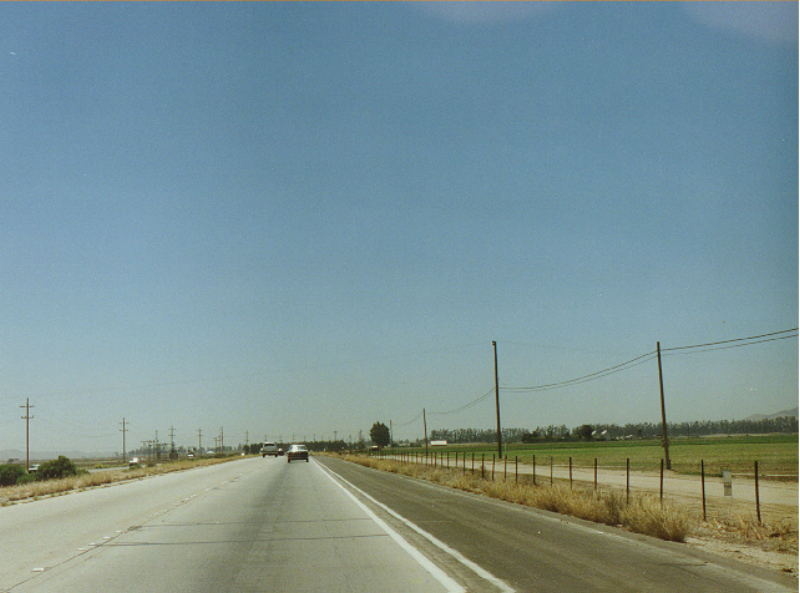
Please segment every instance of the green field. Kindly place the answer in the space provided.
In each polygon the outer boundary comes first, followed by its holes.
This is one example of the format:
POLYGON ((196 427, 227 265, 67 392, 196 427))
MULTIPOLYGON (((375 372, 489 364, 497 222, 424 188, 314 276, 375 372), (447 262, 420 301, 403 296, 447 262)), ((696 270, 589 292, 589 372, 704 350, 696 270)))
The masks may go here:
MULTIPOLYGON (((759 436, 736 435, 725 437, 674 438, 669 445, 673 471, 688 474, 699 474, 702 459, 707 475, 719 475, 723 469, 731 469, 734 473, 753 474, 754 461, 759 461, 759 473, 767 478, 785 474, 784 479, 797 480, 798 468, 798 434, 776 434, 759 436)), ((599 466, 624 468, 628 458, 633 470, 658 472, 664 452, 659 440, 639 440, 635 441, 561 442, 534 444, 513 443, 503 449, 510 460, 517 456, 521 463, 531 463, 534 454, 537 464, 549 464, 551 456, 555 464, 567 464, 571 456, 575 466, 592 467, 596 457, 599 466)), ((452 461, 458 452, 459 458, 466 452, 469 458, 473 452, 477 457, 482 454, 489 458, 498 453, 496 444, 483 443, 429 448, 438 455, 449 455, 452 461)), ((424 453, 424 448, 387 449, 387 452, 409 452, 424 453)))

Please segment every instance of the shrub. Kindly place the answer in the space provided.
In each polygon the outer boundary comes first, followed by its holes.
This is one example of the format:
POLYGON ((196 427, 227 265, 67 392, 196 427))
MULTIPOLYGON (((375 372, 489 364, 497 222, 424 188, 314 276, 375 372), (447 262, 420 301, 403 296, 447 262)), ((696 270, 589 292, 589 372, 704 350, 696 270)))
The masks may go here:
POLYGON ((0 486, 9 486, 16 485, 21 476, 26 475, 23 466, 16 464, 5 464, 0 466, 0 486))
POLYGON ((37 472, 37 480, 45 480, 62 478, 75 475, 79 472, 73 462, 64 456, 59 456, 56 460, 52 460, 41 464, 37 472))

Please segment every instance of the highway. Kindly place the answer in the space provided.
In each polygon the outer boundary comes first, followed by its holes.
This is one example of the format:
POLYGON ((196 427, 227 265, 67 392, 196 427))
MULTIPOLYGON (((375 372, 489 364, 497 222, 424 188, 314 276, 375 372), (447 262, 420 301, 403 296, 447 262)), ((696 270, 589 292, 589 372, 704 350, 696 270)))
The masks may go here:
POLYGON ((0 593, 226 592, 319 593, 598 592, 670 592, 781 593, 797 590, 793 579, 703 554, 684 545, 662 542, 583 522, 450 490, 392 474, 381 473, 331 458, 313 456, 310 462, 286 463, 284 458, 253 458, 0 508, 0 593))

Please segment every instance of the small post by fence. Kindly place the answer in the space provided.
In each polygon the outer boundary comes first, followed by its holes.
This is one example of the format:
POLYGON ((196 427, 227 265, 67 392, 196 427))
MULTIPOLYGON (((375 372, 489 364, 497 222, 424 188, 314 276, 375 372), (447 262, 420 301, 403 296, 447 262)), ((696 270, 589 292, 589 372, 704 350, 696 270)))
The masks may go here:
POLYGON ((705 494, 705 481, 704 460, 701 459, 701 495, 702 499, 703 519, 705 522, 707 519, 706 497, 705 494))
POLYGON ((504 458, 504 470, 503 481, 505 482, 507 479, 508 458, 506 455, 504 458))
POLYGON ((758 523, 761 524, 762 520, 761 519, 760 503, 759 492, 759 466, 758 461, 754 461, 755 495, 757 516, 758 523))
POLYGON ((472 452, 471 457, 471 473, 474 474, 475 472, 475 454, 476 453, 472 452))
POLYGON ((481 479, 485 479, 485 455, 483 452, 481 455, 481 479))
POLYGON ((532 455, 532 468, 533 484, 536 485, 536 454, 532 455))
POLYGON ((572 491, 573 485, 573 473, 572 458, 570 455, 568 465, 569 463, 569 476, 570 488, 572 491))
POLYGON ((598 483, 598 462, 597 458, 594 458, 594 491, 597 491, 598 483))
POLYGON ((550 484, 552 487, 553 483, 553 456, 550 456, 550 484))
POLYGON ((492 458, 492 459, 491 480, 494 481, 495 479, 495 471, 496 455, 494 454, 493 453, 492 458))
POLYGON ((660 461, 660 469, 659 492, 659 496, 660 504, 663 508, 664 483, 664 460, 663 457, 660 461))
POLYGON ((626 457, 626 504, 629 503, 630 495, 630 459, 626 457))

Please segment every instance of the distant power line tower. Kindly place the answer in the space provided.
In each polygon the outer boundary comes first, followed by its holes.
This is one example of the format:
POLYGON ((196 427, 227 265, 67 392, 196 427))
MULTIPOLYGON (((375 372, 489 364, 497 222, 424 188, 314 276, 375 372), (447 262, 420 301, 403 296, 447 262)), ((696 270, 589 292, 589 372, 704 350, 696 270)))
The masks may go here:
POLYGON ((25 469, 27 472, 30 467, 30 435, 29 428, 30 420, 34 418, 30 414, 30 409, 35 406, 31 406, 29 402, 29 398, 26 398, 26 404, 18 406, 21 408, 24 408, 26 412, 21 418, 26 421, 26 464, 25 469))
POLYGON ((121 423, 122 428, 120 430, 122 433, 122 455, 123 461, 127 461, 126 442, 126 434, 128 431, 126 419, 124 416, 121 423))
POLYGON ((169 455, 170 459, 174 459, 178 456, 175 448, 175 443, 174 439, 175 435, 175 430, 174 426, 170 426, 169 432, 170 440, 170 453, 169 455))

